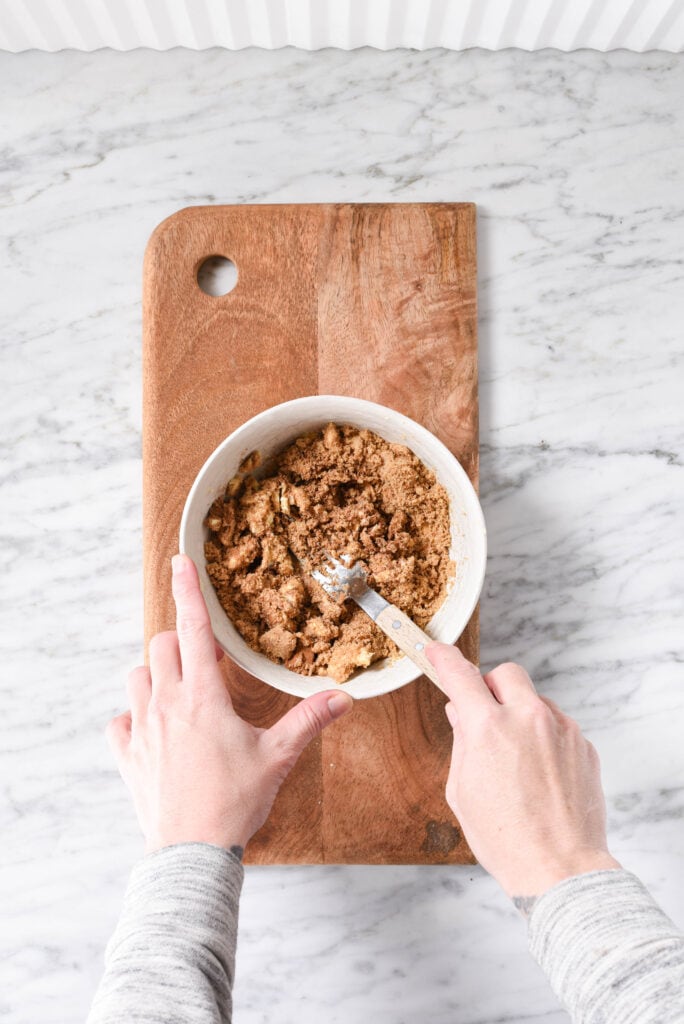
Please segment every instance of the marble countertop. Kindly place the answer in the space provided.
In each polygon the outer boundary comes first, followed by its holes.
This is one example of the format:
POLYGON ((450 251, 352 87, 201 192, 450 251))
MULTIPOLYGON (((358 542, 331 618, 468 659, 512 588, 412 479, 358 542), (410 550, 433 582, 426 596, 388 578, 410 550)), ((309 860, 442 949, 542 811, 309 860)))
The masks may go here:
MULTIPOLYGON (((205 203, 358 200, 469 200, 479 204, 482 494, 491 551, 482 606, 482 663, 521 660, 543 691, 576 717, 601 753, 613 853, 644 880, 676 922, 684 926, 684 752, 683 733, 684 417, 682 413, 684 166, 684 57, 653 53, 281 51, 175 52, 0 54, 2 84, 2 478, 3 587, 2 906, 0 1017, 17 1024, 82 1020, 101 972, 103 949, 115 923, 130 865, 142 852, 137 825, 102 735, 106 719, 123 708, 125 673, 141 660, 141 261, 146 240, 157 223, 181 206, 205 203)), ((524 926, 492 880, 477 868, 355 867, 248 869, 242 902, 234 1019, 241 1024, 375 1023, 492 1024, 496 1021, 558 1024, 567 1019, 527 952, 524 926)))

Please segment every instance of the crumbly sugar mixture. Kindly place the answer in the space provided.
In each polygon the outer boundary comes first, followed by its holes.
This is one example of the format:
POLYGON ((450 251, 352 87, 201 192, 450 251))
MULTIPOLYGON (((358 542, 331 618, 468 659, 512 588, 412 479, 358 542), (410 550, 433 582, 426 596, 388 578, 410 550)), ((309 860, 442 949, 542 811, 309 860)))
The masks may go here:
POLYGON ((380 659, 401 657, 399 649, 351 599, 333 600, 309 573, 324 566, 325 551, 359 564, 367 571, 368 584, 424 628, 443 601, 456 566, 449 558, 450 528, 448 496, 443 486, 406 446, 387 442, 369 430, 329 423, 324 429, 301 436, 262 467, 258 452, 251 453, 228 483, 224 495, 213 503, 205 520, 210 534, 205 546, 206 567, 221 604, 246 642, 275 662, 303 675, 326 675, 342 684, 356 671, 380 659))

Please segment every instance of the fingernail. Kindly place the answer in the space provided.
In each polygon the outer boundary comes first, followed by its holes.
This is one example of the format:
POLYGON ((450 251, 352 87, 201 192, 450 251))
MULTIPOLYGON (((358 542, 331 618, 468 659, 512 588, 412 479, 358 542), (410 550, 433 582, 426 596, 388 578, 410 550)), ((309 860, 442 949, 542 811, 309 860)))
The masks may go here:
POLYGON ((353 704, 353 700, 349 694, 345 693, 338 693, 329 698, 327 703, 332 717, 337 718, 341 717, 352 709, 353 704))
POLYGON ((448 657, 448 652, 455 649, 448 645, 437 642, 433 642, 425 648, 425 653, 429 660, 434 664, 435 657, 440 657, 443 651, 448 657))
POLYGON ((172 576, 180 576, 183 572, 185 568, 185 561, 184 556, 180 554, 173 555, 171 562, 172 564, 172 576))
POLYGON ((455 661, 467 661, 458 647, 433 641, 425 650, 425 654, 431 662, 436 668, 435 659, 443 657, 451 659, 455 661))

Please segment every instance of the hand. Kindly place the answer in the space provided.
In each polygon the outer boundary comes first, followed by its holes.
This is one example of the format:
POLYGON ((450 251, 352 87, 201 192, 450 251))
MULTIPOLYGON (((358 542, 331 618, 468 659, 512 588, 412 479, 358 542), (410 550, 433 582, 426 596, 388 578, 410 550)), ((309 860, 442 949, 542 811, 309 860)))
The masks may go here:
POLYGON ((177 611, 176 630, 157 634, 150 642, 149 667, 134 668, 128 679, 129 711, 111 720, 106 731, 123 778, 131 792, 149 853, 165 846, 194 841, 242 849, 267 818, 279 788, 304 748, 323 728, 352 709, 352 697, 338 690, 322 691, 300 702, 268 730, 251 726, 236 715, 217 661, 217 650, 195 566, 188 556, 178 555, 173 558, 172 588, 177 611))
POLYGON ((446 790, 447 801, 454 812, 478 861, 490 872, 524 913, 535 897, 563 879, 592 870, 620 867, 607 850, 604 796, 601 788, 599 760, 595 748, 583 737, 577 724, 552 702, 538 696, 526 669, 506 662, 484 676, 455 647, 434 643, 425 650, 450 698, 445 710, 454 733, 452 760, 446 790))

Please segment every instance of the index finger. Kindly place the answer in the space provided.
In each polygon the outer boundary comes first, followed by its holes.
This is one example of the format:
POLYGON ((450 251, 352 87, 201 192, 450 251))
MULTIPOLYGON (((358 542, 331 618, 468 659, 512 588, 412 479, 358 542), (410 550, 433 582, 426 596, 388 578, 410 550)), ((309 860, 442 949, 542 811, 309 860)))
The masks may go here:
POLYGON ((499 705, 476 666, 467 660, 457 648, 450 645, 435 642, 426 647, 425 654, 434 666, 454 707, 460 721, 465 722, 477 712, 488 711, 499 705))
POLYGON ((206 604, 200 589, 198 573, 193 561, 186 555, 178 554, 172 558, 172 590, 176 608, 176 625, 183 680, 193 684, 200 678, 205 679, 212 672, 218 674, 216 659, 216 645, 206 604))

